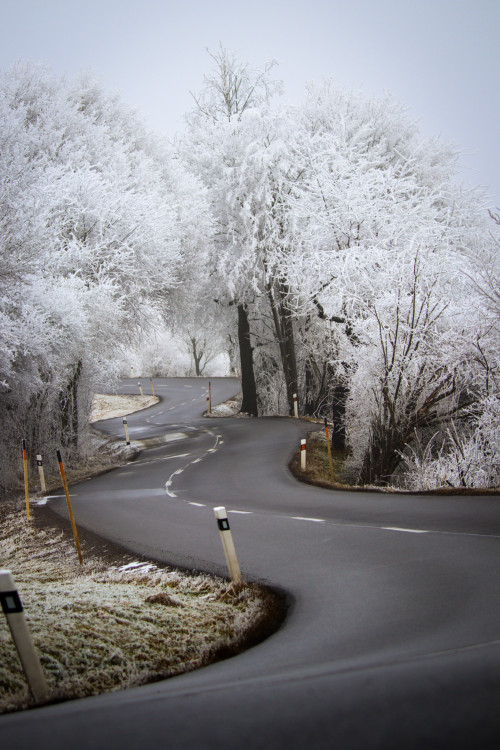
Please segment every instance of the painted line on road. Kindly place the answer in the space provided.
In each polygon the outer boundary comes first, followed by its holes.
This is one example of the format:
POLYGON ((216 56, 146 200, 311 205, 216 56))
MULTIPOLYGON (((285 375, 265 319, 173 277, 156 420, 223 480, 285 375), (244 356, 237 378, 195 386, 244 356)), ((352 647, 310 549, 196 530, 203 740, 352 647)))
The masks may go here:
POLYGON ((149 461, 133 461, 127 462, 127 466, 133 465, 134 466, 151 464, 157 462, 165 461, 178 458, 182 458, 186 457, 190 455, 188 452, 183 454, 179 454, 170 456, 166 456, 148 460, 149 461))
POLYGON ((384 530, 396 531, 409 533, 424 534, 431 533, 427 530, 412 529, 397 527, 380 527, 384 530))
POLYGON ((205 504, 191 501, 188 501, 188 505, 189 504, 193 506, 200 507, 206 507, 206 505, 205 504))
POLYGON ((177 497, 176 493, 172 492, 170 488, 172 484, 172 477, 178 472, 174 472, 165 484, 165 490, 168 496, 173 498, 177 498, 177 497))
POLYGON ((309 517, 291 517, 292 520, 298 520, 311 522, 318 523, 325 523, 325 519, 321 519, 309 517))
POLYGON ((250 511, 235 510, 231 510, 231 509, 227 511, 229 513, 245 515, 249 515, 254 513, 250 511))

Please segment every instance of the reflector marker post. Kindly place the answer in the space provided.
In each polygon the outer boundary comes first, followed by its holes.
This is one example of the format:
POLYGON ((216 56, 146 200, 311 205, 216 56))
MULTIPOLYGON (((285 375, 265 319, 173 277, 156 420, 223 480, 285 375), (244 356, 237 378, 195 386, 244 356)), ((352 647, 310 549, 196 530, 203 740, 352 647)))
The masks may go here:
POLYGON ((122 420, 123 422, 126 440, 126 445, 130 445, 130 439, 129 435, 127 419, 124 417, 122 420))
POLYGON ((49 691, 45 678, 25 617, 22 604, 10 570, 0 570, 0 603, 5 616, 25 674, 30 689, 36 701, 44 701, 49 697, 49 691))
POLYGON ((24 438, 22 442, 23 450, 23 460, 24 480, 25 490, 26 508, 27 518, 30 519, 29 496, 28 475, 27 458, 26 441, 24 438))
POLYGON ((58 449, 57 455, 60 473, 66 498, 71 523, 78 556, 80 564, 83 564, 81 550, 75 521, 68 487, 64 468, 60 452, 58 449))
POLYGON ((297 395, 295 392, 293 395, 293 402, 294 414, 295 418, 298 418, 298 408, 297 395))
POLYGON ((306 439, 301 439, 301 470, 305 472, 307 464, 306 455, 307 451, 306 450, 306 439))
POLYGON ((143 389, 141 384, 141 380, 140 382, 139 380, 138 385, 140 393, 141 396, 145 395, 143 393, 143 389))
POLYGON ((235 583, 242 583, 241 571, 236 554, 226 510, 224 506, 214 507, 214 513, 216 518, 225 555, 231 579, 235 583))
POLYGON ((46 486, 44 474, 43 463, 42 457, 39 453, 36 457, 37 461, 37 465, 39 473, 40 481, 40 487, 42 492, 46 492, 46 486))
POLYGON ((156 398, 154 388, 153 381, 154 380, 150 379, 150 383, 152 392, 153 398, 156 398))
POLYGON ((334 477, 333 460, 332 462, 331 446, 329 436, 328 426, 326 416, 324 422, 326 438, 328 453, 331 478, 332 485, 335 481, 334 477))
POLYGON ((209 380, 208 389, 208 413, 211 414, 212 408, 212 400, 211 387, 211 383, 209 380))

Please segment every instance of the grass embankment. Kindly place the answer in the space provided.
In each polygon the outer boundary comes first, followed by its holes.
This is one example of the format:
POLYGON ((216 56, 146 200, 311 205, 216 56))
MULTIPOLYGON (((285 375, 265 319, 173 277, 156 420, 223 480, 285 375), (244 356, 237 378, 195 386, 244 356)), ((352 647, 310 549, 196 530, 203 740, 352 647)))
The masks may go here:
POLYGON ((321 431, 313 431, 307 437, 306 455, 307 453, 306 470, 301 470, 301 450, 296 451, 289 465, 292 472, 296 478, 307 483, 328 488, 354 488, 355 478, 351 476, 346 468, 346 461, 349 455, 349 451, 332 451, 333 479, 332 483, 328 450, 325 433, 321 431))
POLYGON ((320 431, 313 431, 307 437, 307 462, 305 472, 301 468, 300 450, 295 452, 290 462, 289 467, 292 473, 298 480, 327 489, 349 491, 420 495, 446 496, 455 495, 477 496, 484 495, 494 496, 500 494, 500 488, 444 487, 439 487, 434 489, 410 490, 390 485, 382 486, 356 484, 356 477, 347 460, 350 454, 349 450, 343 451, 332 451, 332 458, 334 479, 332 483, 325 432, 320 431))
MULTIPOLYGON (((283 599, 256 584, 235 587, 224 579, 206 575, 191 575, 144 561, 80 529, 83 565, 78 562, 70 527, 46 508, 32 507, 31 520, 26 519, 24 496, 0 505, 0 567, 12 571, 50 690, 50 702, 72 699, 143 684, 189 671, 235 654, 255 644, 277 629, 283 620, 285 608, 283 599)), ((5 617, 0 612, 0 712, 14 711, 36 705, 29 693, 5 617)), ((104 460, 94 466, 96 472, 110 468, 113 458, 112 450, 104 460)), ((113 460, 123 463, 123 455, 113 460)))

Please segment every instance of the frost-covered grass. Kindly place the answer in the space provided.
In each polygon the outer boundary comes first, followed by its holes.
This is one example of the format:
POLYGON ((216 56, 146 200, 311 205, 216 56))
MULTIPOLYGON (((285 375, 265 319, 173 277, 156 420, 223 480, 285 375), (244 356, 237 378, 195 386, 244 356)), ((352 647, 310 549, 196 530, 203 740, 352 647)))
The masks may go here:
POLYGON ((349 451, 332 451, 332 457, 334 472, 334 483, 332 484, 325 433, 318 431, 307 434, 307 464, 305 472, 301 468, 300 450, 296 450, 288 466, 296 478, 304 482, 327 488, 336 489, 393 493, 432 494, 444 495, 455 494, 498 494, 498 488, 475 486, 461 487, 457 484, 444 487, 437 482, 437 472, 431 475, 432 465, 415 465, 415 471, 411 478, 413 483, 407 481, 405 486, 387 485, 383 487, 370 485, 361 485, 357 483, 357 474, 354 469, 349 451), (420 469, 421 476, 417 478, 416 473, 420 469))
POLYGON ((90 418, 90 422, 124 416, 152 405, 158 402, 158 398, 151 395, 121 395, 95 394, 92 403, 92 410, 90 418))
MULTIPOLYGON (((81 697, 141 684, 194 669, 241 650, 249 636, 259 637, 258 630, 265 626, 276 608, 274 598, 260 587, 252 585, 235 588, 225 580, 205 575, 186 575, 174 570, 136 562, 125 555, 111 566, 84 548, 84 565, 79 564, 72 538, 59 530, 42 527, 24 516, 23 501, 0 507, 0 566, 12 571, 50 689, 50 700, 55 701, 81 697)), ((0 712, 12 711, 33 705, 4 615, 0 619, 0 712)))
POLYGON ((325 433, 321 431, 315 431, 307 434, 307 457, 306 470, 302 472, 300 450, 296 451, 290 464, 290 469, 296 477, 310 483, 333 487, 347 487, 355 484, 355 477, 349 470, 349 465, 347 461, 349 455, 347 451, 342 452, 332 451, 332 460, 334 475, 334 484, 332 485, 329 459, 325 433))

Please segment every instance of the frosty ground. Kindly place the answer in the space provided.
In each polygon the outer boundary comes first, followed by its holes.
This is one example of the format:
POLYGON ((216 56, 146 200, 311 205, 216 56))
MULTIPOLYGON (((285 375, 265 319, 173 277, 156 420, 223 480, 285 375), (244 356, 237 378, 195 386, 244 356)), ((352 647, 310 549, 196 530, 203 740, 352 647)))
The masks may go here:
MULTIPOLYGON (((255 584, 235 587, 223 579, 204 575, 190 575, 138 559, 90 534, 80 531, 84 565, 79 564, 72 537, 62 522, 52 527, 44 506, 37 508, 35 496, 30 521, 26 517, 24 497, 17 497, 0 505, 0 567, 12 570, 50 689, 50 701, 66 700, 133 686, 185 672, 234 654, 263 637, 279 623, 283 613, 281 605, 273 595, 255 584)), ((0 619, 0 713, 33 706, 5 618, 0 619)), ((99 397, 95 404, 93 419, 122 415, 151 404, 151 397, 116 397, 99 397)), ((96 471, 123 461, 123 454, 109 446, 96 471)), ((87 465, 79 476, 93 473, 87 465)))

